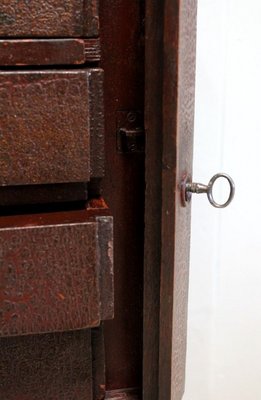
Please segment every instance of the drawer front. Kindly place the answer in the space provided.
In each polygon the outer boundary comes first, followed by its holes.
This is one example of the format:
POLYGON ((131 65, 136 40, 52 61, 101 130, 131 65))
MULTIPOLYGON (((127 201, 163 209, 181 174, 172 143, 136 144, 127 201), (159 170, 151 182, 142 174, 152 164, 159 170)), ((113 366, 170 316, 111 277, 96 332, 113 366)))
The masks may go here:
POLYGON ((90 329, 81 331, 67 332, 49 334, 4 338, 0 339, 0 399, 5 400, 92 400, 92 362, 91 335, 90 329))
MULTIPOLYGON (((91 137, 93 137, 93 145, 100 160, 103 159, 103 111, 102 88, 103 72, 99 69, 91 70, 66 70, 58 71, 50 70, 36 71, 0 72, 0 186, 86 182, 90 179, 92 162, 91 137)), ((102 166, 97 172, 101 172, 102 166)))
POLYGON ((12 66, 49 65, 77 65, 96 62, 100 61, 101 57, 100 38, 90 39, 78 39, 73 39, 5 39, 0 40, 0 66, 12 66))
POLYGON ((97 36, 99 31, 98 8, 98 0, 29 0, 1 0, 0 7, 0 37, 54 37, 92 37, 97 36))
POLYGON ((19 227, 19 217, 11 217, 15 225, 0 228, 0 283, 0 336, 8 336, 72 330, 98 326, 101 320, 113 317, 113 281, 112 258, 112 220, 110 216, 89 217, 87 212, 81 211, 50 216, 56 221, 50 224, 49 215, 31 216, 28 226, 22 223, 19 227))

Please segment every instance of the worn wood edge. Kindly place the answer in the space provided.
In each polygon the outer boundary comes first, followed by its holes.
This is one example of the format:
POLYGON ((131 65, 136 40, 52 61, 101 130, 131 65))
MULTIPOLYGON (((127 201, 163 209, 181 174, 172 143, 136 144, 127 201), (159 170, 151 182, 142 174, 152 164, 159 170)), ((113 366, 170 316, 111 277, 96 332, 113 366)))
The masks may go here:
POLYGON ((0 216, 0 229, 11 228, 20 228, 24 227, 26 228, 38 226, 49 226, 63 224, 67 224, 86 223, 96 221, 98 216, 111 216, 110 211, 106 208, 102 208, 98 209, 83 209, 71 211, 50 212, 46 213, 30 214, 18 214, 7 216, 0 216))
POLYGON ((101 59, 101 48, 100 39, 98 38, 94 38, 90 39, 86 39, 84 40, 85 54, 85 62, 99 62, 101 59))
POLYGON ((104 334, 103 327, 102 323, 100 327, 91 329, 92 358, 93 384, 93 400, 103 400, 105 397, 105 386, 106 382, 105 373, 105 355, 104 334))
POLYGON ((146 183, 145 202, 145 242, 144 265, 144 307, 143 330, 143 400, 158 400, 159 380, 158 382, 159 366, 159 330, 160 288, 161 244, 161 207, 162 195, 161 191, 162 145, 162 81, 163 59, 163 2, 156 0, 147 0, 146 5, 146 19, 145 64, 145 120, 146 142, 146 174, 145 179, 146 183))
POLYGON ((99 240, 98 238, 99 248, 99 266, 100 297, 100 301, 101 305, 100 308, 101 320, 108 320, 114 318, 114 282, 113 275, 114 277, 113 262, 113 218, 110 216, 98 216, 96 219, 98 223, 98 232, 99 240))
POLYGON ((141 398, 142 398, 139 390, 135 388, 133 389, 124 389, 109 391, 106 392, 105 400, 141 400, 141 398))
POLYGON ((99 178, 104 176, 104 159, 105 155, 104 142, 104 110, 103 87, 103 70, 98 68, 94 69, 90 69, 88 73, 89 73, 88 85, 89 85, 89 95, 90 123, 90 174, 91 178, 99 178))
POLYGON ((159 364, 159 400, 171 399, 176 400, 181 400, 183 396, 185 387, 185 368, 186 346, 188 281, 188 273, 185 268, 189 262, 188 255, 190 243, 187 233, 190 226, 190 207, 182 209, 179 185, 185 170, 191 172, 192 165, 193 126, 194 100, 195 70, 196 6, 197 0, 165 0, 164 25, 164 71, 163 94, 163 125, 162 200, 162 253, 161 276, 160 311, 160 341, 159 364), (169 241, 173 238, 177 238, 179 235, 179 244, 177 240, 169 241))

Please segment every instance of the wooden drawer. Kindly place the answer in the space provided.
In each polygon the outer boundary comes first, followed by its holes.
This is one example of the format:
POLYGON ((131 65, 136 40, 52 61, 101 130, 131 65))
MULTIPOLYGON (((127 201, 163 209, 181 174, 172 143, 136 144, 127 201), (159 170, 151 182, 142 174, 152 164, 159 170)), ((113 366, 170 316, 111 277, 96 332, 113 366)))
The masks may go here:
POLYGON ((86 210, 80 211, 54 213, 26 216, 4 217, 0 219, 0 323, 0 336, 9 336, 73 330, 98 326, 103 319, 113 318, 113 255, 112 218, 104 212, 86 210))
POLYGON ((98 7, 98 0, 17 0, 1 0, 0 7, 0 36, 3 37, 94 37, 98 35, 99 30, 98 7))
POLYGON ((98 177, 103 176, 103 71, 99 69, 80 69, 76 70, 53 70, 0 72, 0 186, 5 186, 85 182, 89 181, 91 176, 98 177))
POLYGON ((40 335, 0 338, 0 396, 1 400, 93 400, 92 392, 93 390, 91 334, 90 330, 81 330, 81 331, 54 333, 40 335))

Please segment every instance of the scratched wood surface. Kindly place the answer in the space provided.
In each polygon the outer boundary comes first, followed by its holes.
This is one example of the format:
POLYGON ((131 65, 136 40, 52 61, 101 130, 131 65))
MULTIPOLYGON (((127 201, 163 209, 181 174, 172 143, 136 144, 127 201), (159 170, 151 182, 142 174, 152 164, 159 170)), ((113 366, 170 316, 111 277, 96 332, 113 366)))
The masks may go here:
POLYGON ((0 150, 0 186, 83 182, 90 181, 90 134, 93 138, 94 148, 97 152, 96 158, 103 159, 103 130, 102 71, 98 69, 90 70, 71 70, 53 71, 49 70, 35 71, 0 72, 0 103, 1 125, 0 150), (95 89, 95 93, 90 92, 95 89))
POLYGON ((99 31, 98 8, 98 0, 29 0, 2 0, 0 3, 0 37, 77 37, 84 36, 88 37, 97 36, 99 31))
POLYGON ((2 226, 0 230, 1 265, 0 270, 0 308, 1 312, 0 327, 0 336, 10 336, 69 330, 98 326, 101 319, 113 318, 113 270, 112 218, 108 216, 89 217, 88 212, 80 211, 76 212, 53 213, 45 215, 32 215, 30 220, 25 216, 5 217, 7 224, 1 219, 2 226))
POLYGON ((92 400, 92 358, 90 330, 79 331, 15 337, 3 338, 0 339, 0 396, 1 400, 58 400, 64 399, 69 400, 92 400))

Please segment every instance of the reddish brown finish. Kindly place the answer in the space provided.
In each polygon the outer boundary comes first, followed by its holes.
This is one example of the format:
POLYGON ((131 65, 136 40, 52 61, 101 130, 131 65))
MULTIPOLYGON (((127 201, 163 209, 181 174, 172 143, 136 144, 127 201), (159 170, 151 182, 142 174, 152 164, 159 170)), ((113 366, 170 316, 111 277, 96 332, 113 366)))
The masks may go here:
POLYGON ((113 321, 105 322, 106 376, 107 390, 141 386, 142 374, 142 295, 143 273, 143 233, 144 225, 143 221, 144 193, 144 154, 119 154, 117 150, 117 112, 130 110, 143 111, 144 83, 144 41, 143 10, 144 2, 140 0, 116 0, 112 1, 100 0, 100 9, 102 62, 102 67, 105 72, 104 94, 105 102, 105 147, 106 151, 105 176, 103 180, 103 194, 109 206, 114 218, 114 242, 116 243, 114 263, 115 269, 115 317, 113 321))
POLYGON ((83 36, 88 37, 97 36, 99 27, 98 14, 98 0, 33 0, 27 1, 23 0, 19 1, 15 0, 2 0, 0 4, 0 37, 79 37, 83 36))
POLYGON ((0 40, 0 66, 19 66, 42 65, 64 65, 73 64, 78 65, 87 63, 100 61, 100 44, 99 39, 39 39, 37 40, 31 39, 17 40, 0 40))
POLYGON ((192 174, 192 164, 194 117, 195 85, 196 37, 196 26, 197 0, 175 1, 167 0, 165 4, 164 23, 164 50, 163 113, 162 198, 162 259, 160 309, 160 324, 159 399, 181 400, 184 392, 187 332, 187 313, 189 266, 190 232, 190 207, 184 208, 181 201, 180 184, 185 173, 192 174))
MULTIPOLYGON (((26 71, 0 73, 0 104, 1 120, 0 157, 0 185, 15 185, 44 184, 74 182, 87 182, 90 177, 90 132, 94 137, 97 132, 99 137, 103 136, 102 101, 102 70, 95 70, 41 71, 32 72, 26 71), (93 88, 97 89, 94 94, 90 92, 93 88), (97 126, 97 117, 101 117, 97 126)), ((102 146, 99 153, 103 152, 102 146)))
POLYGON ((90 335, 90 330, 84 330, 82 331, 26 336, 11 338, 4 338, 0 339, 0 399, 5 400, 59 400, 63 399, 70 400, 92 400, 92 363, 90 335))
POLYGON ((147 0, 147 56, 146 109, 147 141, 146 182, 146 208, 145 281, 144 356, 144 383, 143 396, 144 400, 181 400, 184 392, 186 347, 187 306, 189 267, 190 208, 182 208, 179 185, 185 172, 191 173, 192 165, 195 70, 196 24, 196 0, 167 0, 163 2, 147 0), (157 207, 161 212, 161 217, 155 214, 157 207), (155 64, 159 75, 157 80, 155 74, 155 64), (158 174, 162 170, 162 177, 158 174))
POLYGON ((1 258, 1 282, 2 288, 0 297, 1 311, 1 336, 6 336, 69 330, 95 326, 99 325, 100 320, 99 299, 99 286, 97 270, 97 249, 96 244, 97 224, 85 222, 86 224, 49 226, 19 229, 8 229, 0 231, 0 239, 2 251, 1 258))
POLYGON ((79 212, 38 215, 31 216, 31 220, 26 216, 7 217, 0 220, 2 226, 0 230, 1 256, 1 269, 0 305, 1 313, 0 336, 8 336, 69 330, 95 326, 99 325, 100 319, 113 318, 113 286, 112 253, 113 249, 112 240, 112 219, 108 216, 96 216, 90 212, 79 211, 79 212))

